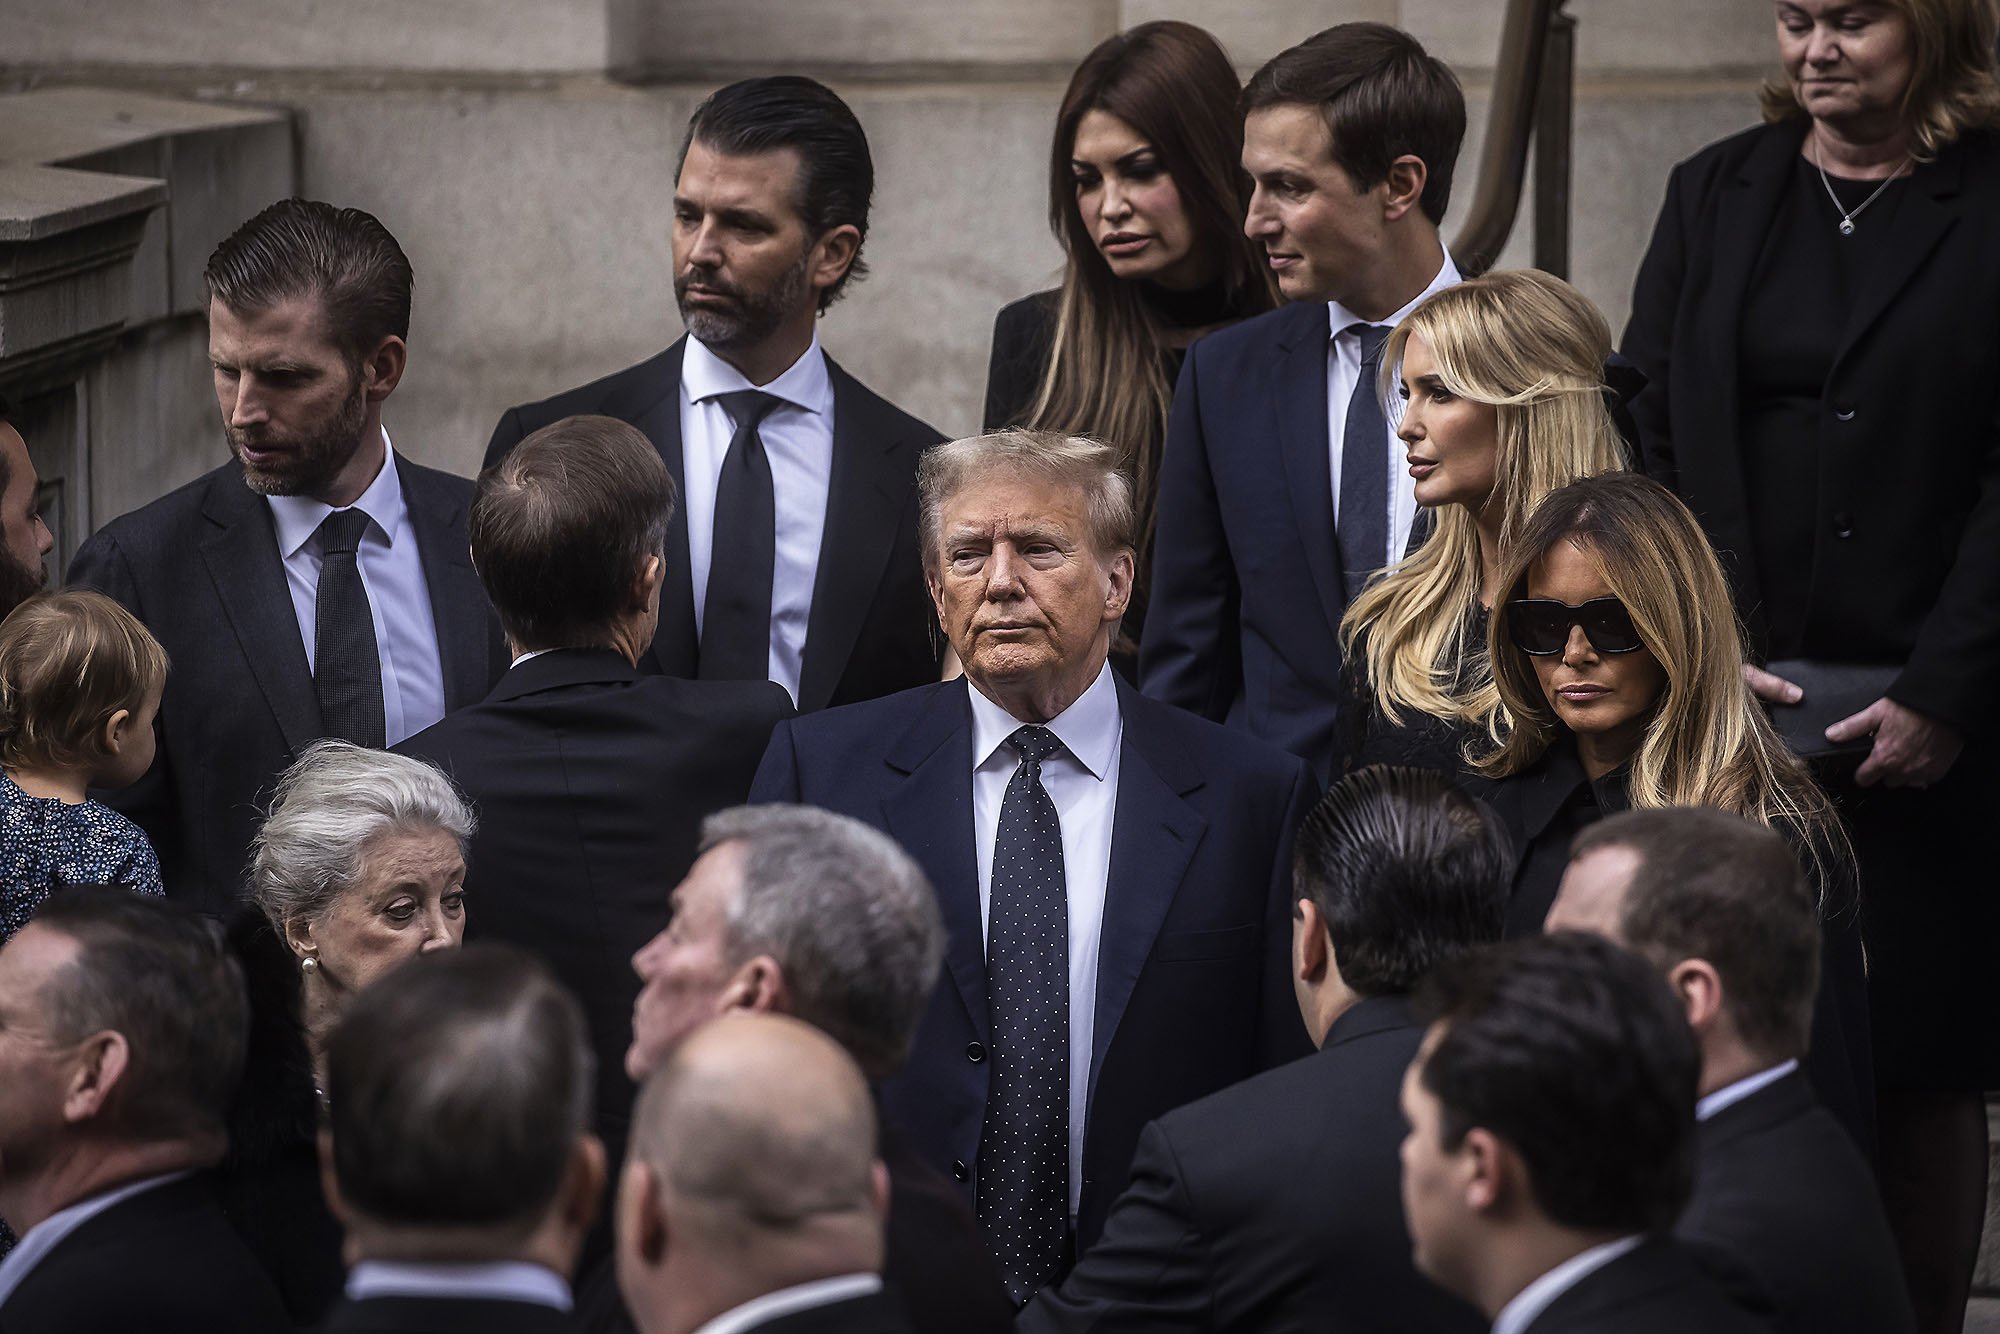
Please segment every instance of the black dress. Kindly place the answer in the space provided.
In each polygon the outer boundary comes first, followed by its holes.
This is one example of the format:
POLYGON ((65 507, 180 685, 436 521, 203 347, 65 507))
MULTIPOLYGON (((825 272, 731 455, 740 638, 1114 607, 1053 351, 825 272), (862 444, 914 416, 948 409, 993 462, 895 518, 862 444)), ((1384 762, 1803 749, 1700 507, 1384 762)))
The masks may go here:
MULTIPOLYGON (((1343 660, 1340 679, 1340 704, 1335 726, 1335 776, 1345 776, 1364 766, 1382 764, 1428 769, 1446 774, 1475 795, 1483 795, 1491 783, 1468 768, 1464 758, 1469 744, 1477 747, 1484 739, 1480 728, 1404 708, 1400 722, 1391 722, 1382 711, 1366 670, 1366 632, 1343 660)), ((1470 619, 1465 642, 1483 660, 1489 609, 1477 607, 1470 619)))
MULTIPOLYGON (((1505 930, 1508 939, 1538 933, 1557 894, 1575 835, 1600 819, 1630 809, 1629 768, 1622 767, 1593 780, 1587 778, 1570 735, 1565 731, 1540 759, 1521 772, 1493 783, 1486 795, 1513 837, 1517 861, 1505 930)), ((1867 1017, 1867 979, 1851 886, 1836 884, 1823 887, 1827 910, 1821 925, 1821 982, 1815 1001, 1810 1047, 1804 1066, 1823 1104, 1846 1126, 1863 1152, 1872 1159, 1875 1141, 1871 1048, 1867 1017)), ((1799 840, 1787 831, 1787 839, 1797 848, 1799 840)))

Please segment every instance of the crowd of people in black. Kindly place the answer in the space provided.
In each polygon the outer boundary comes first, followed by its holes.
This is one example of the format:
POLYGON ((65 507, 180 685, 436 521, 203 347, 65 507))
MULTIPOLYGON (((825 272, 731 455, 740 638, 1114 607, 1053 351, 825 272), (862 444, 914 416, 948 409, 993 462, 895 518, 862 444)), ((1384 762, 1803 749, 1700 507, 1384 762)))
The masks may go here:
POLYGON ((1106 39, 1074 73, 1051 140, 1049 222, 1067 257, 1062 283, 998 313, 982 435, 952 441, 868 390, 822 352, 817 321, 863 272, 873 169, 861 124, 832 90, 796 75, 733 82, 694 111, 676 165, 671 248, 684 336, 648 362, 502 415, 475 483, 399 454, 383 423, 409 357, 412 263, 377 218, 315 200, 276 202, 220 242, 208 264, 209 352, 230 460, 87 538, 54 592, 26 445, 0 415, 0 1217, 0 1333, 559 1330, 695 1334, 1143 1330, 1939 1334, 1962 1325, 1986 1202, 1985 1094, 2000 1072, 1987 953, 2000 935, 1977 832, 2000 804, 2000 99, 1993 0, 1775 0, 1778 57, 1763 123, 1674 170, 1622 339, 1570 284, 1530 269, 1462 276, 1440 238, 1466 117, 1458 80, 1405 32, 1370 22, 1328 28, 1239 80, 1209 33, 1159 20, 1106 39))

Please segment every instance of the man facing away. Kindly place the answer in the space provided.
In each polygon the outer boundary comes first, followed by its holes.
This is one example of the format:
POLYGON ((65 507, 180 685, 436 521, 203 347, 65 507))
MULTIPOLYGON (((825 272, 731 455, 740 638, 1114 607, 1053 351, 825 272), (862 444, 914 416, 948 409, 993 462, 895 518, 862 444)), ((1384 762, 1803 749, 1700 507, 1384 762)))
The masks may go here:
POLYGON ((1732 1268, 1745 1269, 1785 1334, 1898 1334, 1915 1328, 1901 1269, 1872 1174, 1846 1131, 1818 1102, 1800 1064, 1806 1053, 1819 974, 1821 911, 1782 836, 1727 812, 1695 807, 1631 811, 1592 825, 1579 836, 1548 921, 1550 929, 1592 930, 1655 964, 1681 1003, 1701 1049, 1695 1185, 1676 1232, 1732 1268))
POLYGON ((1017 1305, 1059 1275, 1096 1236, 1147 1120, 1309 1049, 1289 984, 1291 837, 1315 794, 1304 765, 1281 751, 1130 691, 1105 662, 1132 583, 1133 494, 1112 449, 1095 441, 1012 430, 954 442, 927 453, 919 476, 926 571, 938 619, 964 667, 964 678, 780 724, 753 787, 753 800, 805 801, 881 826, 909 850, 934 886, 948 933, 946 960, 909 1062, 883 1086, 885 1111, 966 1192, 1017 1305))
POLYGON ((1417 514, 1401 443, 1379 393, 1380 356, 1390 329, 1423 297, 1460 279, 1438 236, 1466 118, 1462 95, 1452 73, 1406 33, 1378 23, 1348 23, 1326 30, 1270 60, 1246 85, 1243 166, 1254 185, 1244 231, 1263 245, 1288 306, 1203 338, 1191 348, 1178 382, 1162 464, 1157 524, 1174 539, 1158 543, 1139 671, 1146 694, 1248 731, 1305 759, 1329 781, 1341 656, 1337 625, 1365 578, 1405 552, 1417 514))
POLYGON ((1409 995, 1435 967, 1501 937, 1511 852, 1496 816, 1434 771, 1370 767, 1341 781, 1320 801, 1299 832, 1294 855, 1293 980, 1302 1014, 1319 1052, 1169 1113, 1146 1127, 1135 1155, 1131 1182, 1113 1207, 1103 1234, 1059 1288, 1046 1289, 1022 1314, 1023 1331, 1334 1331, 1338 1334, 1460 1334, 1485 1328, 1477 1312, 1413 1270, 1399 1196, 1400 1083, 1424 1031, 1411 1010, 1409 995))
POLYGON ((0 950, 0 1212, 21 1239, 0 1263, 0 1329, 10 1334, 117 1334, 140 1329, 167 1334, 278 1334, 291 1326, 278 1296, 219 1208, 212 1176, 227 1144, 226 1110, 242 1071, 248 1020, 242 978, 214 928, 186 908, 110 887, 74 887, 56 894, 0 950))
POLYGON ((538 960, 512 947, 489 944, 415 957, 357 994, 327 1041, 325 1099, 327 1115, 319 1146, 325 1197, 346 1228, 347 1296, 322 1326, 326 1334, 558 1334, 571 1329, 568 1278, 600 1202, 606 1174, 603 1147, 591 1132, 592 1057, 580 1007, 538 960))
POLYGON ((673 287, 687 335, 655 358, 585 386, 505 412, 485 456, 489 467, 528 432, 576 412, 614 416, 642 429, 662 457, 685 501, 669 530, 659 626, 647 658, 648 670, 707 679, 768 679, 784 686, 802 712, 884 695, 938 677, 939 656, 930 636, 916 544, 914 478, 919 455, 943 436, 863 387, 820 350, 817 319, 860 275, 875 173, 863 127, 838 95, 809 78, 786 76, 744 80, 719 90, 697 107, 681 147, 673 203, 673 287))
POLYGON ((686 1040, 648 1081, 636 1113, 634 1142, 621 1177, 616 1209, 617 1265, 620 1287, 644 1334, 910 1334, 901 1307, 882 1291, 883 1216, 887 1206, 886 1170, 875 1154, 875 1112, 862 1072, 831 1037, 800 1021, 777 1015, 743 1013, 720 1018, 686 1040))
POLYGON ((1479 1308, 1499 1334, 1750 1334, 1767 1327, 1736 1308, 1667 1233, 1687 1200, 1692 1171, 1697 1049, 1676 1004, 1648 964, 1595 936, 1564 932, 1488 948, 1436 973, 1422 998, 1435 1018, 1404 1080, 1403 1197, 1417 1268, 1479 1308))
POLYGON ((391 447, 382 414, 406 367, 413 271, 395 238, 368 213, 295 198, 269 206, 222 242, 208 261, 209 356, 231 462, 105 527, 78 549, 69 578, 112 596, 145 623, 174 662, 158 715, 159 753, 146 779, 102 799, 139 823, 159 854, 168 895, 212 914, 226 915, 238 901, 250 845, 274 781, 306 745, 328 736, 375 748, 396 743, 483 696, 505 665, 499 631, 467 555, 468 481, 417 465, 391 447))

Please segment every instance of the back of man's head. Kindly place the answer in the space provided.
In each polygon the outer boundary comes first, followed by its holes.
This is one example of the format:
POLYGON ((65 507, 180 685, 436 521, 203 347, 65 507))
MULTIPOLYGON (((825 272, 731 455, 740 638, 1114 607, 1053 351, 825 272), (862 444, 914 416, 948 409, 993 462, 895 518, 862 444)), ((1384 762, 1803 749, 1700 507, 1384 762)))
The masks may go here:
POLYGON ((620 1189, 616 1220, 619 1284, 642 1329, 690 1328, 757 1295, 820 1278, 881 1269, 887 1180, 876 1155, 876 1110, 860 1069, 830 1037, 812 1026, 786 1016, 732 1012, 697 1030, 647 1081, 635 1110, 632 1141, 620 1189), (683 1318, 667 1318, 662 1305, 672 1305, 683 1318))
POLYGON ((1380 22, 1351 22, 1327 29, 1276 55, 1252 76, 1241 97, 1245 113, 1286 105, 1317 106, 1331 137, 1331 157, 1363 191, 1383 181, 1396 158, 1411 154, 1424 162, 1426 173, 1420 212, 1434 226, 1441 223, 1449 203, 1454 169, 1467 121, 1463 93, 1447 64, 1429 54, 1412 35, 1380 22))
POLYGON ((635 594, 649 558, 662 558, 676 499, 673 480, 649 439, 629 423, 605 416, 570 416, 533 432, 479 476, 467 520, 474 564, 507 636, 524 650, 603 645, 617 619, 635 610, 635 594))
POLYGON ((887 1076, 903 1063, 938 977, 945 935, 933 891, 920 867, 893 839, 853 818, 812 807, 771 804, 736 808, 709 817, 702 827, 702 851, 733 842, 741 846, 742 881, 726 919, 724 949, 732 967, 766 954, 782 969, 792 1014, 832 1035, 872 1078, 887 1076))
POLYGON ((190 1141, 207 1147, 203 1155, 219 1159, 226 1140, 225 1117, 242 1072, 249 1020, 241 972, 216 929, 205 919, 163 899, 137 895, 123 888, 91 886, 61 890, 42 904, 26 931, 52 932, 76 943, 73 962, 48 979, 40 995, 47 1037, 59 1047, 74 1047, 99 1034, 117 1034, 125 1051, 123 1070, 88 1130, 98 1139, 128 1142, 190 1141))
POLYGON ((1426 989, 1425 1007, 1435 1020, 1420 1059, 1419 1082, 1439 1102, 1442 1148, 1456 1151, 1477 1127, 1520 1156, 1533 1209, 1554 1227, 1586 1233, 1646 1232, 1670 1227, 1686 1202, 1692 1179, 1694 1110, 1699 1064, 1695 1042, 1670 991, 1646 962, 1595 935, 1561 932, 1486 948, 1438 971, 1426 989))
POLYGON ((327 1162, 351 1235, 371 1259, 460 1260, 509 1258, 542 1229, 572 1193, 594 1193, 601 1169, 589 1140, 594 1064, 580 1007, 538 960, 510 946, 482 944, 414 957, 354 996, 328 1040, 326 1052, 327 1162))
POLYGON ((1820 926, 1816 901, 1796 857, 1781 834, 1734 814, 1710 808, 1635 809, 1589 826, 1574 841, 1565 889, 1601 860, 1624 885, 1588 875, 1588 889, 1617 899, 1601 905, 1613 939, 1665 971, 1688 959, 1707 960, 1721 980, 1724 1011, 1745 1047, 1771 1064, 1805 1055, 1819 978, 1820 926), (1629 853, 1622 861, 1602 854, 1629 853))
POLYGON ((1294 856, 1294 896, 1314 903, 1325 925, 1342 982, 1360 996, 1410 992, 1435 968, 1476 946, 1500 939, 1509 889, 1512 850, 1503 826, 1491 810, 1435 771, 1372 765, 1336 783, 1308 815, 1296 838, 1294 856))

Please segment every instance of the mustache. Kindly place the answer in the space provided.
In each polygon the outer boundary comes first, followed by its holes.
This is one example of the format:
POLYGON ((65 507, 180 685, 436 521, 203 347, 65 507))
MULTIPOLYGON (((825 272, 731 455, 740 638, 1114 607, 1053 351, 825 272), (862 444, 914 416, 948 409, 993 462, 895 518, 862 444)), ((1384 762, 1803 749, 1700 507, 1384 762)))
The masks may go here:
POLYGON ((674 289, 677 298, 685 298, 689 287, 698 284, 708 291, 740 302, 743 298, 742 288, 722 278, 713 271, 691 267, 675 278, 674 289))

